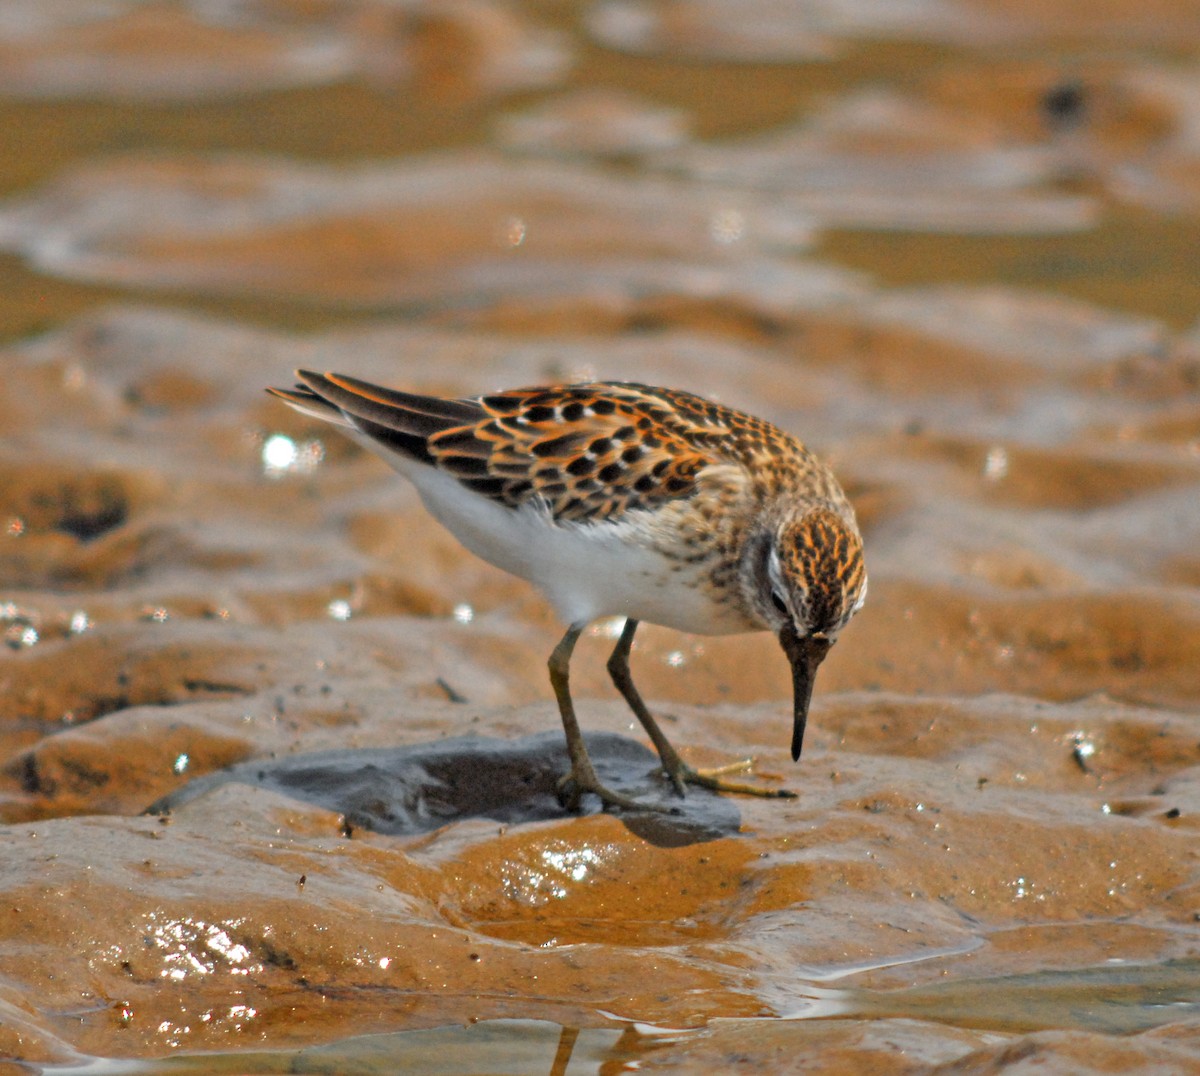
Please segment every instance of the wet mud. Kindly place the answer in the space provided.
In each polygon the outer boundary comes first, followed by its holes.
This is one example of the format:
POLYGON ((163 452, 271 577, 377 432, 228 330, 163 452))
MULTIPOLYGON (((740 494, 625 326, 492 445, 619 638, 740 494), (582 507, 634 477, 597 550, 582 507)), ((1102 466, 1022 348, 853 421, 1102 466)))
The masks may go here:
POLYGON ((0 24, 0 250, 8 283, 0 303, 0 1063, 4 1072, 507 1072, 645 1071, 878 1072, 1190 1071, 1200 1064, 1200 384, 1200 150, 1194 122, 1200 25, 1188 4, 1074 4, 812 5, 295 3, 71 5, 19 0, 0 24), (790 671, 771 636, 702 638, 645 626, 631 656, 634 677, 674 743, 696 767, 753 761, 746 777, 795 800, 672 793, 604 668, 621 624, 596 623, 579 641, 571 684, 602 780, 678 813, 565 812, 557 788, 567 762, 545 664, 563 629, 531 588, 468 556, 380 461, 264 394, 299 365, 448 395, 593 376, 683 386, 773 419, 829 458, 860 514, 871 582, 868 602, 820 669, 802 760, 790 761, 790 671))

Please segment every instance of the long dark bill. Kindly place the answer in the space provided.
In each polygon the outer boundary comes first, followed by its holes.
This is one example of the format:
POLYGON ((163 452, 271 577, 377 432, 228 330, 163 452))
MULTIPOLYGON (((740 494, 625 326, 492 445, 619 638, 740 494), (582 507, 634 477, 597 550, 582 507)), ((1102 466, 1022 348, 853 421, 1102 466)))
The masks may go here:
POLYGON ((831 644, 826 638, 800 638, 793 625, 788 624, 781 631, 779 637, 783 649, 792 667, 794 694, 794 724, 792 744, 792 759, 797 761, 801 753, 808 713, 816 670, 829 651, 831 644))

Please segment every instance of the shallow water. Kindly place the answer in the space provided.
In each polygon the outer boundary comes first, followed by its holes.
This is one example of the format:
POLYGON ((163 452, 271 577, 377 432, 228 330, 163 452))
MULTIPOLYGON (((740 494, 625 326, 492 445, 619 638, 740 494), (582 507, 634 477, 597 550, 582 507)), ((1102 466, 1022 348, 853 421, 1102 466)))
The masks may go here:
MULTIPOLYGON (((91 1072, 646 1071, 928 1071, 1186 1071, 1200 1064, 1200 273, 1198 8, 1180 3, 815 5, 674 3, 516 4, 9 2, 0 19, 0 334, 0 756, 0 1068, 91 1072), (687 387, 773 418, 831 459, 866 532, 871 597, 820 672, 803 760, 788 758, 790 678, 773 639, 639 632, 633 674, 683 755, 702 766, 755 757, 754 779, 798 793, 794 801, 689 794, 676 816, 563 815, 553 793, 563 753, 544 663, 562 628, 529 588, 466 555, 380 462, 263 394, 298 365, 455 394, 565 378, 628 378, 687 387)), ((579 643, 572 684, 607 780, 672 803, 603 667, 620 624, 599 623, 579 643)))

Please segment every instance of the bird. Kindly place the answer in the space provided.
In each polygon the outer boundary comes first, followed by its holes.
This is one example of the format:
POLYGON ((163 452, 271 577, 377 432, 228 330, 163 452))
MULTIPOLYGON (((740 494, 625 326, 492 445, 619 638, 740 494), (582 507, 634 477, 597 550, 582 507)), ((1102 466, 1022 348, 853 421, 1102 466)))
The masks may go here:
POLYGON ((612 680, 653 744, 666 777, 681 798, 689 784, 728 793, 793 797, 791 791, 728 780, 729 767, 701 771, 685 762, 662 731, 633 682, 629 659, 636 631, 642 621, 707 636, 767 630, 776 636, 791 668, 793 691, 791 755, 800 758, 816 670, 868 595, 862 540, 852 506, 830 469, 799 440, 768 421, 684 391, 619 380, 508 389, 460 399, 416 394, 339 374, 297 370, 295 388, 269 388, 269 392, 306 415, 332 423, 411 480, 428 512, 476 556, 538 587, 567 628, 548 659, 549 677, 564 728, 570 768, 559 783, 560 800, 568 810, 579 810, 584 794, 598 796, 603 809, 676 811, 627 796, 602 784, 587 750, 569 687, 569 665, 580 634, 598 618, 626 618, 607 665, 612 680))

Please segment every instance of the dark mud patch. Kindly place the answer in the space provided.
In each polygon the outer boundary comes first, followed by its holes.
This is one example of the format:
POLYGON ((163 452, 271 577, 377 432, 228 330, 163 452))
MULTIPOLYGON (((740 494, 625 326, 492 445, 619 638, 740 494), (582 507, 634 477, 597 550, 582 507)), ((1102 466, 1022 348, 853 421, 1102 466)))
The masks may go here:
MULTIPOLYGON (((199 778, 148 807, 147 814, 166 814, 226 783, 238 782, 273 791, 337 813, 346 837, 361 829, 392 835, 416 835, 468 818, 485 818, 508 825, 562 818, 566 814, 559 795, 559 780, 570 768, 562 734, 547 733, 509 741, 481 737, 448 739, 437 743, 390 750, 334 751, 266 761, 251 761, 199 778)), ((681 800, 657 770, 657 756, 642 745, 619 735, 596 733, 584 737, 598 774, 606 785, 660 810, 619 813, 631 830, 654 845, 677 846, 737 832, 741 819, 733 800, 691 788, 681 800)), ((598 810, 599 800, 585 795, 585 812, 598 810)))

